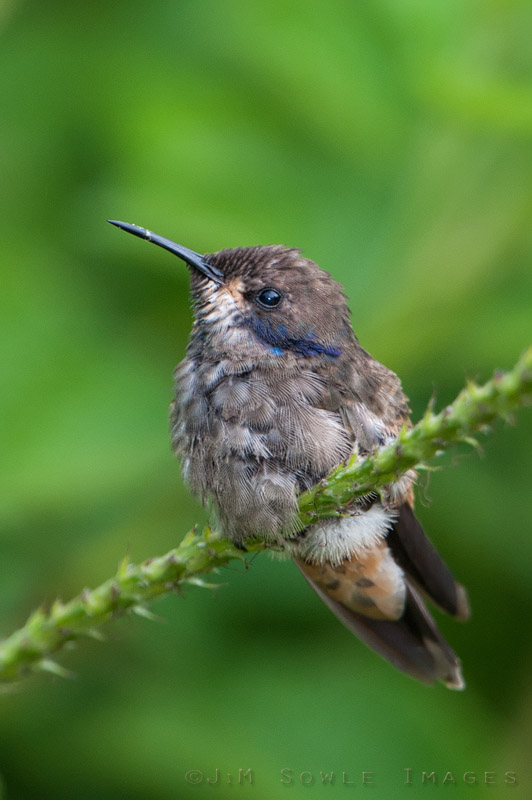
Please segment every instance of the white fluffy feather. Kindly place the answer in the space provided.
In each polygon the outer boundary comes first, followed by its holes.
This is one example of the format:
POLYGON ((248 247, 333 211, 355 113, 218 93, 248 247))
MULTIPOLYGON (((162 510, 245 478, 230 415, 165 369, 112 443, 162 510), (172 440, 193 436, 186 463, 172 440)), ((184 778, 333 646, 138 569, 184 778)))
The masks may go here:
POLYGON ((366 549, 370 548, 383 539, 393 523, 395 518, 393 512, 385 509, 381 504, 376 504, 366 511, 355 515, 329 519, 312 526, 308 530, 305 536, 298 540, 298 556, 309 563, 322 564, 329 562, 333 565, 337 565, 366 549))

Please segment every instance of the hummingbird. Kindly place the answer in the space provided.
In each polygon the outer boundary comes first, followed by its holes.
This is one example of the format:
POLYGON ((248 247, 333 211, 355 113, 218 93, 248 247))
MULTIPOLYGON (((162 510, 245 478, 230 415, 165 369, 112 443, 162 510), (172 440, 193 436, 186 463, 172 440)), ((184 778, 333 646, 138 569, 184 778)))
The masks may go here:
POLYGON ((413 511, 415 470, 378 491, 353 501, 338 515, 303 527, 298 515, 298 495, 324 479, 330 471, 355 455, 364 456, 393 441, 403 426, 411 426, 409 405, 398 377, 363 349, 353 331, 343 287, 298 249, 277 245, 240 247, 202 255, 137 225, 111 220, 113 225, 165 249, 182 259, 189 268, 194 322, 185 358, 176 368, 175 398, 170 408, 171 446, 181 460, 183 480, 214 514, 219 530, 241 549, 257 538, 290 557, 322 600, 349 630, 400 670, 428 685, 440 681, 453 690, 465 688, 460 660, 443 637, 425 603, 426 599, 459 620, 469 617, 468 597, 427 537, 413 511))

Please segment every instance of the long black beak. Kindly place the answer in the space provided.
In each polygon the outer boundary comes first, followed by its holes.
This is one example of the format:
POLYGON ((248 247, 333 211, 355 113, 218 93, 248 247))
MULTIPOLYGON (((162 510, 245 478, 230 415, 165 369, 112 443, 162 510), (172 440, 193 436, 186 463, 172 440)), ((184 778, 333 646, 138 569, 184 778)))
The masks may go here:
POLYGON ((113 220, 106 220, 111 224, 136 236, 151 242, 167 250, 177 256, 215 282, 219 284, 224 284, 224 275, 219 269, 207 263, 202 255, 137 225, 113 220))

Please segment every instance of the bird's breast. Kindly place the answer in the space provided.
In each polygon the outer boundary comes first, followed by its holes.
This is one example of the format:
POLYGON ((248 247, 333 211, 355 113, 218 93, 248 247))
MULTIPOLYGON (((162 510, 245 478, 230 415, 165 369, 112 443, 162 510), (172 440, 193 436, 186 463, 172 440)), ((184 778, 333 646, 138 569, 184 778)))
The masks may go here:
POLYGON ((182 460, 184 478, 203 499, 214 504, 224 528, 235 535, 276 534, 297 529, 297 494, 314 484, 351 454, 353 446, 352 438, 342 423, 341 415, 330 408, 330 388, 326 379, 315 372, 298 367, 272 368, 226 359, 216 361, 188 358, 176 370, 176 396, 171 413, 173 447, 182 460))

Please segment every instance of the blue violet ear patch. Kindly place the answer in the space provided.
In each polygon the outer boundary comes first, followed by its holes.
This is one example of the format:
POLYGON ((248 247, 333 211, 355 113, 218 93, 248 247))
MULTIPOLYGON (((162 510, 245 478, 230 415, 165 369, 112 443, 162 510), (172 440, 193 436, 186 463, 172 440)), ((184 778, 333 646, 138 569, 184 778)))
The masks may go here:
POLYGON ((324 345, 317 341, 313 333, 303 337, 297 337, 291 336, 283 324, 275 326, 256 317, 246 317, 243 322, 252 329, 255 334, 264 344, 269 345, 274 355, 281 355, 287 350, 301 356, 325 355, 334 358, 339 356, 343 351, 339 348, 324 345))

